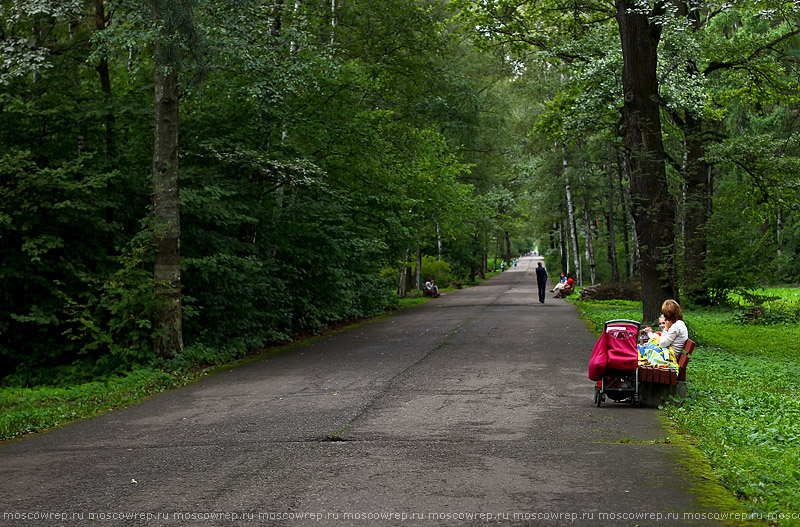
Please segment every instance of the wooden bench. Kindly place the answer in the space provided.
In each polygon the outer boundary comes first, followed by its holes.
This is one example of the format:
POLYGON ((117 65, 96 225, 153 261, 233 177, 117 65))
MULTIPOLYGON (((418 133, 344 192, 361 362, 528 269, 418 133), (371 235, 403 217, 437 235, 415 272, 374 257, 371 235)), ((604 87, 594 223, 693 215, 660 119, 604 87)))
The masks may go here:
POLYGON ((564 298, 570 294, 574 293, 574 287, 572 288, 566 288, 566 287, 557 291, 555 295, 554 294, 554 298, 564 298))
POLYGON ((675 385, 686 380, 686 368, 689 362, 696 343, 688 338, 683 350, 676 359, 679 367, 679 372, 650 367, 640 367, 638 375, 640 382, 649 382, 653 383, 675 385))
POLYGON ((434 297, 440 296, 440 293, 438 293, 432 288, 427 287, 424 283, 422 289, 424 295, 430 295, 434 297))
POLYGON ((683 350, 676 359, 679 366, 679 372, 649 367, 639 367, 638 372, 638 379, 640 383, 644 383, 640 389, 640 393, 644 404, 657 406, 665 396, 672 396, 685 397, 686 391, 685 384, 687 367, 696 343, 688 338, 683 350))

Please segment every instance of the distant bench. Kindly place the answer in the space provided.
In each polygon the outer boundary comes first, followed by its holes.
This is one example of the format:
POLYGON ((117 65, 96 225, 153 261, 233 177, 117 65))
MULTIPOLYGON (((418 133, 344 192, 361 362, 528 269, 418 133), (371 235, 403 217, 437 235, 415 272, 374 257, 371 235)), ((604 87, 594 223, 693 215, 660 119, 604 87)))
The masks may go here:
POLYGON ((571 295, 574 291, 574 286, 570 288, 565 287, 557 291, 554 297, 557 298, 566 298, 570 293, 571 295))

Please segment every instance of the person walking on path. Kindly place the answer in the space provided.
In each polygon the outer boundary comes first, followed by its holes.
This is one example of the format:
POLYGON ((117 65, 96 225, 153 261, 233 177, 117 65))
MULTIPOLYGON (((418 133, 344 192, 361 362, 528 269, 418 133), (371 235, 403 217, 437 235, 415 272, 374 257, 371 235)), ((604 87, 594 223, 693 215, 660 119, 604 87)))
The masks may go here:
POLYGON ((539 302, 544 303, 545 301, 546 287, 548 276, 546 269, 540 260, 536 269, 536 273, 538 286, 539 302))

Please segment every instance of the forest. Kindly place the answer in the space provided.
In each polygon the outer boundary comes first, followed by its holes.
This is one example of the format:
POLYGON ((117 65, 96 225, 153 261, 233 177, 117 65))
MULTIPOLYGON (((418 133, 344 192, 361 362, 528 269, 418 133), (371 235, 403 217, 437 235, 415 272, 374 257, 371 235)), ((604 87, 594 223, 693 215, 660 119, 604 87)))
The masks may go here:
POLYGON ((498 264, 534 250, 544 255, 551 271, 573 272, 579 285, 628 282, 641 288, 643 319, 654 321, 665 297, 704 307, 726 302, 731 292, 800 281, 800 8, 794 0, 195 0, 1 0, 0 54, 0 383, 20 387, 91 380, 149 365, 170 371, 227 361, 257 349, 338 323, 379 314, 418 289, 421 277, 435 274, 441 284, 472 282, 498 264))

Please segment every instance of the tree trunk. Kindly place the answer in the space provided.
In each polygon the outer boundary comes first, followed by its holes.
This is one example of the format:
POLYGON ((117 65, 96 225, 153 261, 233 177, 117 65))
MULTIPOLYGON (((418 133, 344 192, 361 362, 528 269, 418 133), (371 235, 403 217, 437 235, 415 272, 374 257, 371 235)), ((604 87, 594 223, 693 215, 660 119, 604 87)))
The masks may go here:
POLYGON ((415 257, 416 269, 415 276, 416 282, 415 286, 417 290, 421 290, 422 286, 422 282, 421 278, 422 276, 421 272, 422 258, 422 250, 421 243, 418 243, 416 251, 416 259, 415 257))
POLYGON ((629 227, 632 223, 629 210, 629 193, 627 192, 623 183, 624 163, 624 158, 618 151, 618 160, 617 167, 620 196, 620 203, 622 210, 623 243, 626 260, 625 272, 627 277, 634 276, 634 259, 631 253, 630 236, 629 227))
POLYGON ((635 0, 616 0, 617 14, 623 53, 624 131, 625 160, 631 179, 631 192, 632 210, 640 245, 643 316, 645 321, 656 321, 663 301, 676 296, 674 274, 674 258, 675 206, 667 187, 664 150, 661 132, 658 77, 657 72, 657 49, 661 34, 661 25, 649 18, 664 15, 664 1, 657 1, 650 15, 641 13, 641 8, 635 0))
POLYGON ((407 284, 405 279, 406 273, 406 266, 404 265, 400 267, 398 277, 398 282, 397 293, 400 298, 405 298, 407 289, 407 284))
POLYGON ((607 160, 608 193, 607 210, 607 215, 608 253, 608 258, 611 269, 611 282, 618 282, 620 279, 617 258, 615 218, 615 176, 611 156, 607 160))
POLYGON ((483 228, 482 251, 482 271, 485 275, 489 270, 488 265, 489 250, 488 246, 489 242, 489 238, 488 231, 486 227, 483 228))
POLYGON ((572 251, 574 267, 576 275, 575 278, 579 285, 582 285, 582 276, 581 261, 578 243, 575 215, 571 192, 570 182, 567 175, 566 177, 567 161, 564 157, 563 164, 565 179, 565 187, 567 203, 567 210, 568 222, 572 244, 572 251))
MULTIPOLYGON (((579 178, 583 191, 582 195, 583 213, 583 217, 585 237, 585 248, 590 270, 590 279, 593 286, 596 282, 596 264, 589 209, 588 191, 585 180, 585 173, 580 173, 579 178)), ((588 169, 585 165, 583 169, 588 169)))
POLYGON ((443 241, 442 239, 440 226, 437 222, 436 227, 437 244, 438 252, 438 259, 442 261, 443 253, 443 241))
POLYGON ((686 111, 684 132, 687 152, 685 178, 684 226, 683 281, 684 291, 689 299, 700 301, 709 297, 706 285, 706 225, 710 212, 709 173, 710 167, 703 159, 706 153, 703 137, 703 120, 695 117, 691 111, 686 111))
MULTIPOLYGON (((296 19, 295 24, 298 29, 303 29, 304 21, 303 17, 299 14, 302 6, 301 0, 295 0, 294 12, 296 19)), ((290 51, 291 55, 296 55, 299 50, 299 44, 293 39, 290 44, 290 51)))
POLYGON ((331 0, 331 29, 330 42, 330 46, 334 46, 335 42, 337 21, 337 4, 336 0, 331 0))
POLYGON ((164 358, 179 354, 183 350, 181 304, 180 250, 180 227, 178 177, 178 135, 179 125, 177 70, 171 66, 167 71, 162 50, 158 49, 154 69, 155 101, 155 135, 153 161, 153 174, 154 196, 153 206, 155 241, 154 290, 157 304, 154 327, 154 350, 157 356, 164 358))
POLYGON ((268 30, 271 36, 276 37, 280 36, 281 32, 282 20, 283 0, 275 0, 271 5, 271 13, 268 24, 268 30))
POLYGON ((500 233, 495 233, 494 238, 494 264, 492 267, 492 272, 497 271, 497 260, 500 256, 500 233))
MULTIPOLYGON (((113 156, 115 152, 115 144, 114 133, 115 117, 111 108, 112 98, 112 93, 108 61, 104 54, 98 63, 95 68, 100 78, 101 87, 106 107, 106 116, 105 120, 106 134, 106 143, 107 155, 113 156)), ((105 19, 104 0, 96 0, 95 5, 95 13, 94 17, 95 29, 100 32, 105 30, 105 19)))
POLYGON ((561 268, 565 275, 569 273, 568 243, 563 221, 564 220, 559 220, 559 242, 560 246, 561 268))
POLYGON ((403 259, 403 263, 400 268, 398 278, 398 286, 397 293, 401 298, 405 298, 408 290, 408 284, 407 271, 408 267, 406 264, 409 254, 408 248, 403 259))
MULTIPOLYGON (((705 120, 687 108, 684 112, 682 124, 686 154, 684 187, 685 191, 683 206, 683 248, 682 283, 684 292, 688 298, 697 301, 708 300, 706 261, 706 225, 710 214, 711 206, 710 187, 711 166, 704 159, 706 152, 706 140, 704 136, 705 120)), ((676 5, 678 15, 687 19, 696 32, 701 32, 704 21, 699 10, 693 9, 690 2, 680 1, 676 5)), ((686 65, 687 75, 698 78, 701 74, 693 58, 689 58, 686 65)))

